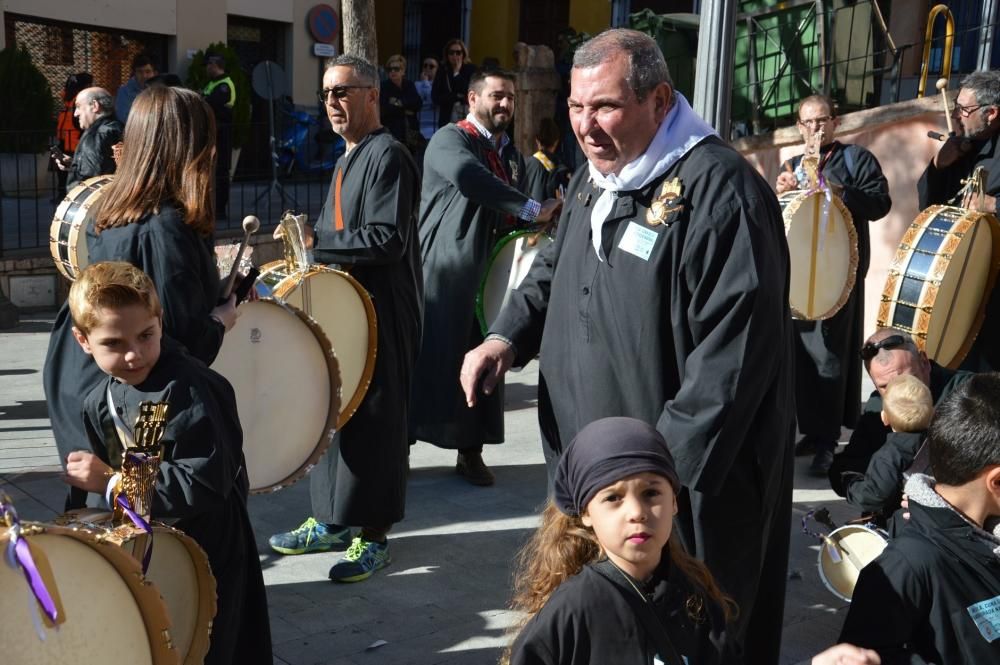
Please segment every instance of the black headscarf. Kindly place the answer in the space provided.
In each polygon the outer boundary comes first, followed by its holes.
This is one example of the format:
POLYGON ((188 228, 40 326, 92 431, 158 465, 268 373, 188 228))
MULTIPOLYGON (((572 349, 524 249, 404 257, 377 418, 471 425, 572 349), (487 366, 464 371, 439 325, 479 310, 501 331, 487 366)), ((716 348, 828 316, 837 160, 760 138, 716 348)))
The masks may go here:
POLYGON ((562 455, 557 468, 554 486, 554 502, 561 512, 571 516, 580 515, 597 492, 623 478, 642 472, 652 472, 667 478, 676 493, 681 487, 673 459, 661 434, 649 424, 632 418, 611 417, 592 422, 580 431, 562 455))

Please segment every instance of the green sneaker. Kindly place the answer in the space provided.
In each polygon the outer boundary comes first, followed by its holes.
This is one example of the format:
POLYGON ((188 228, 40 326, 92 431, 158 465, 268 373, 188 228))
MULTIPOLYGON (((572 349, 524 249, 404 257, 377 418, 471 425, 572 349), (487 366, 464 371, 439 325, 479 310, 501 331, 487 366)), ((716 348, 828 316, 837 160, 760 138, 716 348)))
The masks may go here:
POLYGON ((329 578, 336 582, 358 582, 369 578, 373 573, 389 564, 391 560, 389 555, 387 542, 382 544, 372 541, 365 540, 358 535, 353 540, 344 557, 329 570, 329 578))
POLYGON ((329 551, 339 546, 346 546, 350 540, 350 529, 346 527, 339 531, 330 531, 326 524, 319 522, 310 517, 296 529, 288 532, 276 534, 269 538, 269 544, 272 549, 282 554, 293 555, 315 552, 329 551))

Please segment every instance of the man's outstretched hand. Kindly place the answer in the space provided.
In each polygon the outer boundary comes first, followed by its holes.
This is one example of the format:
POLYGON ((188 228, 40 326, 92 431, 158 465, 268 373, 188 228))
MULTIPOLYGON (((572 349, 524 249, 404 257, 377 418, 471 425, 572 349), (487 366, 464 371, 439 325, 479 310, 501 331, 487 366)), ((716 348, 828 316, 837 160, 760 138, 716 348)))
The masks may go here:
POLYGON ((460 382, 466 399, 467 405, 471 408, 475 406, 477 398, 477 388, 481 389, 484 394, 490 395, 514 362, 514 351, 510 345, 500 339, 490 339, 466 353, 460 373, 460 382))

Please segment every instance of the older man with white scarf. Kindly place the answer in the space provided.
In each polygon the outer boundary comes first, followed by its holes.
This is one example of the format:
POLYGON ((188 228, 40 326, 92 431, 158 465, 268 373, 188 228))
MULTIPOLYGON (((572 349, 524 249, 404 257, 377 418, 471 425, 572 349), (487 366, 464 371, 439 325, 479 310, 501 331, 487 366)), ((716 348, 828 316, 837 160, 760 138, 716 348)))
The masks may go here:
POLYGON ((571 181, 555 242, 540 254, 524 282, 514 293, 483 344, 467 354, 460 377, 470 406, 481 392, 489 394, 507 369, 540 355, 539 420, 550 474, 564 446, 589 422, 608 416, 630 416, 653 424, 670 444, 684 488, 678 497, 677 534, 690 551, 708 564, 723 589, 740 607, 732 631, 745 648, 746 662, 762 665, 778 662, 789 538, 794 420, 792 330, 788 304, 788 257, 779 207, 768 185, 740 155, 718 138, 673 88, 662 53, 652 39, 635 31, 616 29, 598 35, 577 50, 571 75, 570 120, 589 163, 571 181))

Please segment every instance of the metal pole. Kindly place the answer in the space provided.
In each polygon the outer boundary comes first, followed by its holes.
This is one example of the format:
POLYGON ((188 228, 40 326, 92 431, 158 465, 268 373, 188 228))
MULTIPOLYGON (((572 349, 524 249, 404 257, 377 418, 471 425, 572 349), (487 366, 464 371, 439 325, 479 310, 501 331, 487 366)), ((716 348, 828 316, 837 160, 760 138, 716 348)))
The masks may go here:
POLYGON ((998 5, 1000 5, 1000 0, 983 0, 982 15, 982 25, 980 39, 978 58, 978 65, 977 69, 980 71, 989 71, 991 66, 993 43, 993 37, 996 32, 996 24, 998 16, 998 5))
POLYGON ((731 120, 731 103, 735 42, 736 3, 729 0, 702 0, 701 7, 693 108, 698 114, 715 128, 724 140, 729 140, 731 120))

